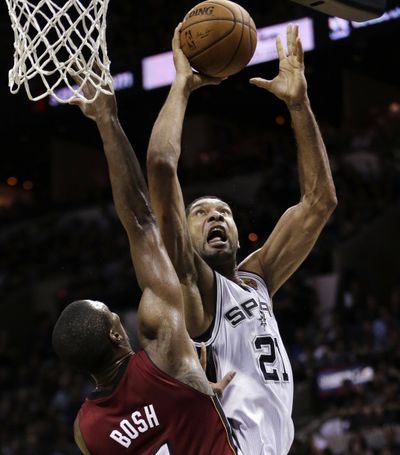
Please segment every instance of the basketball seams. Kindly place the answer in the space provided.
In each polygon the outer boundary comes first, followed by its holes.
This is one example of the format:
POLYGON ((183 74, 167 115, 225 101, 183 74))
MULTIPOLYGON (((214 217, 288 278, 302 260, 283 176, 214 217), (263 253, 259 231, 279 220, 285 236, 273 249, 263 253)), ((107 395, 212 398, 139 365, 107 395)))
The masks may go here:
POLYGON ((243 18, 243 13, 247 13, 246 14, 249 18, 249 22, 248 24, 240 21, 238 17, 236 17, 236 11, 235 11, 229 7, 228 7, 222 3, 219 3, 218 0, 207 0, 207 3, 209 3, 223 7, 232 13, 234 17, 234 20, 238 23, 249 26, 249 28, 255 32, 257 31, 255 27, 252 27, 252 19, 250 15, 244 8, 239 5, 232 2, 231 2, 233 7, 238 7, 242 20, 243 18))
MULTIPOLYGON (((191 23, 185 27, 183 26, 182 25, 181 32, 181 33, 188 29, 188 28, 201 24, 208 22, 218 21, 225 22, 232 22, 234 27, 236 23, 235 19, 227 18, 211 18, 209 19, 203 19, 202 21, 196 22, 191 23)), ((231 33, 232 29, 231 31, 230 29, 228 34, 231 33)))
MULTIPOLYGON (((201 56, 201 54, 207 51, 220 44, 234 32, 235 26, 230 32, 230 33, 218 41, 214 43, 205 49, 204 49, 194 56, 190 56, 192 61, 196 58, 200 56, 201 56)), ((217 74, 221 72, 223 70, 220 70, 216 75, 215 77, 218 77, 217 74)), ((245 27, 247 27, 247 24, 244 24, 244 28, 245 27)), ((227 65, 223 68, 225 69, 227 66, 227 65)), ((243 27, 243 24, 241 24, 242 25, 243 27)))
POLYGON ((181 29, 181 40, 182 48, 192 67, 201 73, 216 77, 222 77, 236 73, 248 63, 254 53, 257 42, 257 32, 256 27, 249 13, 238 4, 229 0, 206 0, 193 7, 186 16, 181 29))
POLYGON ((206 22, 219 21, 223 21, 232 22, 235 24, 240 24, 247 27, 251 30, 256 33, 257 29, 253 27, 252 26, 250 20, 248 24, 240 21, 234 18, 233 19, 229 18, 211 18, 209 19, 203 19, 202 21, 190 23, 190 24, 186 26, 182 25, 181 32, 182 32, 191 27, 198 24, 206 22))
MULTIPOLYGON (((232 22, 232 28, 216 42, 203 49, 197 53, 191 55, 190 59, 192 60, 202 54, 202 53, 211 49, 216 45, 223 41, 232 34, 236 26, 236 22, 234 20, 228 19, 218 19, 212 18, 214 19, 206 20, 202 21, 201 23, 207 22, 218 21, 223 21, 232 22)), ((191 24, 191 26, 192 26, 197 24, 191 24)))
POLYGON ((181 29, 181 33, 188 29, 189 28, 199 24, 202 24, 208 22, 218 21, 227 22, 231 22, 235 24, 236 22, 235 18, 217 18, 213 17, 208 19, 203 18, 201 21, 189 23, 187 26, 183 25, 181 29))
POLYGON ((240 12, 240 16, 243 17, 242 11, 243 9, 239 4, 232 2, 230 2, 229 6, 228 6, 223 3, 221 3, 217 0, 208 0, 207 3, 209 3, 223 7, 229 10, 234 16, 235 20, 238 20, 237 14, 236 14, 238 10, 240 12))
POLYGON ((241 27, 241 35, 235 50, 232 55, 231 58, 222 69, 215 74, 216 77, 218 77, 218 74, 222 72, 231 64, 235 57, 239 49, 243 39, 244 29, 245 25, 244 24, 244 19, 242 10, 240 8, 241 20, 242 18, 241 27))
MULTIPOLYGON (((213 5, 217 5, 222 8, 226 11, 230 13, 231 17, 221 18, 221 20, 236 21, 236 16, 234 12, 224 4, 218 3, 211 1, 204 1, 206 2, 201 2, 204 3, 213 5)), ((209 20, 218 20, 214 17, 207 19, 202 16, 201 21, 196 21, 196 16, 192 22, 190 22, 190 18, 184 19, 183 26, 182 30, 186 30, 184 26, 185 22, 189 22, 189 24, 186 28, 200 22, 205 22, 209 20)), ((190 14, 191 11, 195 10, 196 6, 190 10, 188 14, 190 14)))

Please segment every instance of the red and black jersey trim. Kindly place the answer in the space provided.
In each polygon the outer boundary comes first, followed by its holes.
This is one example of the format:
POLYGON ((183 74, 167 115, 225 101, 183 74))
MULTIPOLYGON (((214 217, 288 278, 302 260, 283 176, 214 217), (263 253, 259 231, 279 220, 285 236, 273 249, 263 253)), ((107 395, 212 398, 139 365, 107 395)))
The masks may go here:
POLYGON ((232 428, 227 418, 226 417, 219 400, 217 396, 215 395, 210 397, 221 420, 225 428, 227 435, 229 444, 232 450, 232 454, 238 455, 238 448, 239 446, 237 440, 234 436, 234 433, 232 428))

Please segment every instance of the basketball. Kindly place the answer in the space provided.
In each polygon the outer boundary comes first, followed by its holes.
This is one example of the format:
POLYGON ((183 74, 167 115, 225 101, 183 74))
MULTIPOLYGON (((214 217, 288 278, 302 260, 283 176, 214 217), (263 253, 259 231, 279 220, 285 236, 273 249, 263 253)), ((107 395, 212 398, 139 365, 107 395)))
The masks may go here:
POLYGON ((257 39, 256 27, 253 20, 247 11, 238 4, 228 0, 207 0, 196 5, 187 13, 182 23, 180 34, 180 41, 182 50, 193 68, 204 75, 216 77, 226 77, 239 72, 249 63, 256 49, 257 39))

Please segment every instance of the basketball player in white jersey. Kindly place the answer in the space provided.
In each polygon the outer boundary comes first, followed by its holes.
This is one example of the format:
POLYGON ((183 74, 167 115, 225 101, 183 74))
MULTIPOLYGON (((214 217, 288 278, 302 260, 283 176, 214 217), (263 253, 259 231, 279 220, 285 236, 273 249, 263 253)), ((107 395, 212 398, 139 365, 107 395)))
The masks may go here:
POLYGON ((304 74, 304 56, 297 25, 287 28, 287 54, 278 36, 277 47, 280 63, 278 76, 270 81, 259 78, 251 79, 250 83, 267 90, 285 102, 289 110, 296 139, 301 193, 299 203, 285 212, 263 246, 237 266, 236 255, 239 246, 238 233, 229 205, 215 197, 205 197, 196 200, 185 210, 177 173, 183 121, 190 93, 203 85, 220 83, 220 79, 207 78, 193 72, 180 47, 178 25, 173 38, 173 47, 176 78, 152 131, 148 153, 148 175, 152 204, 159 222, 167 249, 177 271, 185 297, 187 329, 192 337, 205 343, 211 350, 218 379, 231 370, 236 370, 236 377, 225 390, 222 402, 226 414, 233 426, 242 451, 247 455, 282 455, 288 453, 294 437, 294 429, 291 416, 293 396, 293 379, 289 360, 282 342, 274 315, 271 298, 301 264, 309 253, 337 203, 334 185, 324 144, 309 103, 306 80, 304 74))

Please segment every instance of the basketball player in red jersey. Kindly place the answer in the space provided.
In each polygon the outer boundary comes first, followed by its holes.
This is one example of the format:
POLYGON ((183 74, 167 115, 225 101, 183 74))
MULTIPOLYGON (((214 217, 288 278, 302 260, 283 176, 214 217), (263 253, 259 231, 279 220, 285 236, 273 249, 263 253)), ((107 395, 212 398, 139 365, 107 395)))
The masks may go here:
MULTIPOLYGON (((55 324, 52 340, 55 351, 67 364, 91 374, 97 388, 83 403, 74 424, 75 441, 84 454, 101 455, 139 454, 144 455, 229 455, 236 454, 229 427, 209 384, 185 327, 182 291, 177 277, 161 239, 159 230, 149 204, 148 193, 138 160, 119 122, 115 97, 101 94, 92 104, 78 104, 85 115, 96 122, 104 145, 116 210, 129 238, 131 255, 138 282, 143 292, 138 311, 138 335, 143 351, 133 353, 127 335, 118 316, 103 303, 89 300, 76 301, 66 307, 55 324)), ((89 98, 93 93, 91 88, 87 87, 89 98)))
POLYGON ((236 256, 239 246, 238 231, 229 205, 215 197, 202 197, 190 204, 186 212, 178 177, 178 163, 181 151, 181 139, 184 116, 191 92, 210 82, 201 75, 194 73, 180 46, 180 25, 176 29, 172 44, 176 75, 168 96, 153 128, 148 151, 148 179, 152 202, 168 252, 177 271, 188 306, 185 312, 187 328, 191 336, 205 343, 211 354, 217 379, 233 368, 236 372, 235 380, 229 384, 222 398, 223 409, 231 423, 240 447, 246 454, 269 455, 284 455, 289 452, 294 436, 294 426, 291 418, 293 398, 293 378, 289 360, 283 344, 273 310, 272 297, 297 269, 308 255, 336 205, 335 189, 324 144, 307 95, 307 84, 304 72, 304 54, 297 26, 288 25, 287 30, 287 53, 279 36, 276 41, 279 60, 279 74, 272 80, 257 78, 250 80, 252 84, 267 90, 285 102, 289 112, 296 139, 301 193, 298 204, 288 209, 282 216, 262 247, 247 257, 238 266, 236 256))

